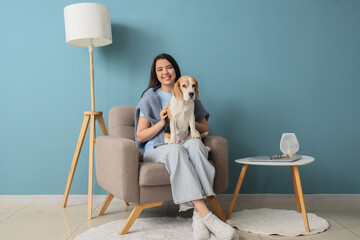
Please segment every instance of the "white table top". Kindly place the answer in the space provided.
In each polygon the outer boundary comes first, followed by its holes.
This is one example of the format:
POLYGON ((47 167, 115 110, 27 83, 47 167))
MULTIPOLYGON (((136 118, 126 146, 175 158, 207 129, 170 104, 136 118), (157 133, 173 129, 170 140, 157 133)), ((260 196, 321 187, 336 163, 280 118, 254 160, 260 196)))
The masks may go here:
POLYGON ((235 162, 243 164, 253 165, 272 166, 289 166, 306 165, 311 163, 315 161, 315 160, 313 157, 309 156, 299 155, 303 157, 299 160, 291 162, 276 162, 276 160, 270 161, 252 161, 250 160, 255 158, 257 157, 244 158, 235 160, 235 162))

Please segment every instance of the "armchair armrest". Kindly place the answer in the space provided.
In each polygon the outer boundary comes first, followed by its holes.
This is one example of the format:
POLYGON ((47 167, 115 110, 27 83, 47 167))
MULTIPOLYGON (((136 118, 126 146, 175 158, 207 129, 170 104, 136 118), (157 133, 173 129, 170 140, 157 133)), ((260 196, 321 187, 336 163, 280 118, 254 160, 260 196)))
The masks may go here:
POLYGON ((95 160, 96 176, 98 184, 105 190, 117 197, 127 202, 138 203, 140 198, 139 195, 139 151, 136 142, 128 139, 110 136, 100 136, 96 138, 95 151, 95 160))
POLYGON ((211 148, 211 150, 209 154, 209 160, 213 162, 216 170, 215 173, 214 185, 214 189, 215 193, 221 193, 225 191, 227 189, 228 185, 228 143, 226 139, 222 137, 218 136, 208 136, 203 139, 204 144, 209 147, 211 148))

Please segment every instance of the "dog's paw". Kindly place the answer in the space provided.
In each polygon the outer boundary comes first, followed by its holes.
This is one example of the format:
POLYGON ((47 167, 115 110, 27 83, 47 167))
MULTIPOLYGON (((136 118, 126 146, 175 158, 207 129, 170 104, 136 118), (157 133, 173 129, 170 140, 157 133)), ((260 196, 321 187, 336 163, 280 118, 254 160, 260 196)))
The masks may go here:
POLYGON ((168 143, 169 144, 175 144, 175 140, 174 139, 170 139, 168 143))
POLYGON ((164 141, 166 144, 169 144, 170 140, 169 138, 165 138, 164 141))
POLYGON ((196 129, 195 131, 191 131, 191 138, 194 139, 199 139, 200 138, 200 134, 196 129))
POLYGON ((206 138, 204 137, 208 136, 209 132, 205 132, 200 135, 201 139, 206 138))
POLYGON ((211 148, 206 146, 205 147, 209 153, 211 150, 211 148))

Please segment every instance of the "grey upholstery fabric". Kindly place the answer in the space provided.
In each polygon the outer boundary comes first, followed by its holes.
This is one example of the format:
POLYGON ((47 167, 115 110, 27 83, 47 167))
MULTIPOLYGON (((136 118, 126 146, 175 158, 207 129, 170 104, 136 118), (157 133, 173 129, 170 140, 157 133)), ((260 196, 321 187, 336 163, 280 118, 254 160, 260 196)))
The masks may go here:
POLYGON ((140 201, 139 196, 139 153, 135 141, 123 138, 110 136, 100 136, 96 138, 95 155, 95 163, 97 182, 101 187, 115 196, 125 201, 130 202, 137 203, 140 201))
MULTIPOLYGON (((136 142, 134 140, 134 118, 135 106, 118 106, 110 109, 109 114, 109 136, 101 136, 96 138, 95 153, 95 159, 96 175, 98 183, 101 187, 118 198, 135 204, 160 201, 172 200, 172 198, 169 175, 164 165, 160 163, 139 162, 141 159, 136 142)), ((228 186, 228 144, 225 138, 214 136, 209 136, 203 139, 205 144, 211 148, 209 158, 213 163, 216 170, 214 184, 214 190, 217 195, 226 190, 228 186)))
POLYGON ((135 131, 134 125, 135 123, 134 118, 135 106, 118 106, 110 109, 109 114, 109 135, 124 138, 126 138, 134 141, 135 137, 134 135, 135 131))
POLYGON ((153 202, 164 201, 168 201, 172 200, 171 186, 169 185, 165 185, 167 186, 160 186, 144 187, 140 187, 140 204, 153 202))
POLYGON ((141 187, 152 186, 157 186, 170 185, 170 176, 168 172, 162 163, 145 162, 141 162, 140 164, 139 179, 139 183, 141 187))
POLYGON ((225 192, 228 186, 228 143, 226 139, 222 137, 216 136, 208 136, 203 139, 204 144, 209 147, 211 148, 211 152, 209 153, 209 157, 210 161, 212 161, 215 168, 216 169, 215 174, 214 184, 213 188, 215 193, 220 193, 225 192))

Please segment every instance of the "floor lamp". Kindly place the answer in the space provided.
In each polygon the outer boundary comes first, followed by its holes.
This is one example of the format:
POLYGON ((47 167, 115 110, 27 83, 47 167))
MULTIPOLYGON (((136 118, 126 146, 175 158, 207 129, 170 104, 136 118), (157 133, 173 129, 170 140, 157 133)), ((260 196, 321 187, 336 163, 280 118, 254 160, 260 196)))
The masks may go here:
POLYGON ((95 131, 95 121, 98 120, 101 130, 103 135, 108 135, 105 123, 101 112, 95 111, 94 84, 93 55, 93 48, 96 47, 106 46, 112 43, 111 25, 109 8, 105 5, 94 3, 79 3, 69 5, 64 8, 64 13, 66 36, 66 43, 71 46, 80 47, 86 47, 89 49, 90 67, 91 101, 91 111, 84 112, 84 118, 73 158, 62 203, 62 208, 66 207, 67 202, 78 160, 89 123, 90 121, 90 136, 89 159, 89 170, 88 193, 88 207, 87 218, 91 220, 92 206, 93 165, 94 145, 96 136, 95 131))

